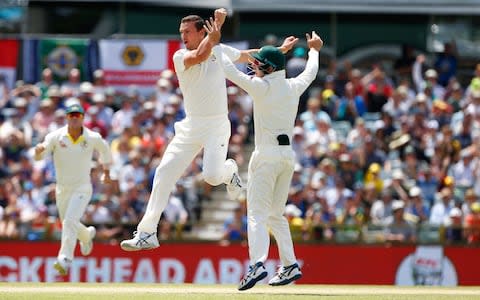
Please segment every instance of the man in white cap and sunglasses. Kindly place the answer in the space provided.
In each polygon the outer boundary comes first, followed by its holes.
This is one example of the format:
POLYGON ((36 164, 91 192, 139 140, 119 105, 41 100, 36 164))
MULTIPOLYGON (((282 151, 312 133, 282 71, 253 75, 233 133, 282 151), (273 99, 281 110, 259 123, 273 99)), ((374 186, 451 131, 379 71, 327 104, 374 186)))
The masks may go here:
POLYGON ((80 222, 81 218, 85 211, 92 195, 91 173, 92 161, 95 150, 99 154, 98 159, 103 168, 103 183, 110 183, 109 167, 112 160, 109 146, 99 133, 94 132, 83 126, 84 110, 80 104, 74 103, 66 108, 67 125, 56 130, 46 135, 45 140, 34 148, 34 160, 41 160, 48 154, 52 153, 56 177, 56 204, 62 224, 61 246, 54 267, 61 275, 66 275, 72 262, 77 239, 80 241, 80 248, 82 255, 86 256, 91 253, 93 246, 93 239, 96 233, 95 227, 91 226, 87 227, 80 222))
MULTIPOLYGON (((213 47, 213 53, 221 62, 227 78, 249 93, 254 103, 255 149, 251 157, 249 164, 247 192, 248 236, 250 263, 249 271, 240 282, 238 290, 246 290, 252 288, 256 283, 267 276, 267 272, 264 266, 268 253, 270 241, 268 228, 270 228, 278 244, 280 258, 282 265, 275 276, 269 280, 269 284, 275 286, 288 284, 302 277, 301 271, 295 256, 288 221, 283 215, 295 164, 295 155, 291 145, 295 120, 298 108, 299 98, 315 78, 318 72, 319 52, 323 45, 323 40, 313 31, 311 35, 307 34, 307 44, 310 49, 308 61, 305 70, 295 78, 287 79, 285 71, 285 55, 276 48, 271 46, 263 46, 259 52, 253 54, 252 67, 256 75, 252 77, 240 72, 224 53, 221 47, 213 47)), ((217 30, 213 25, 211 31, 217 30)))

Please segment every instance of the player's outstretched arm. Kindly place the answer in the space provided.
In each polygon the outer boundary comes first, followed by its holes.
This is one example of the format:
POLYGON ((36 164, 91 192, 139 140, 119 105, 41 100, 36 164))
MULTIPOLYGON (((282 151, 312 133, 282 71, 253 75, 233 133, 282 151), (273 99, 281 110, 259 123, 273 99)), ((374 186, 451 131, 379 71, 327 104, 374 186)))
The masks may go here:
POLYGON ((323 42, 322 40, 315 31, 312 31, 312 34, 306 33, 306 38, 307 44, 310 50, 308 54, 308 58, 306 67, 304 71, 296 77, 294 79, 292 82, 295 87, 298 96, 300 96, 308 87, 315 78, 317 74, 319 66, 319 51, 323 46, 323 42))
MULTIPOLYGON (((292 49, 294 45, 298 42, 299 39, 293 36, 290 36, 286 38, 285 39, 281 46, 277 47, 281 52, 285 54, 292 49)), ((247 50, 242 50, 241 53, 240 57, 234 62, 236 63, 248 63, 251 59, 251 54, 258 52, 261 49, 249 49, 247 50)))

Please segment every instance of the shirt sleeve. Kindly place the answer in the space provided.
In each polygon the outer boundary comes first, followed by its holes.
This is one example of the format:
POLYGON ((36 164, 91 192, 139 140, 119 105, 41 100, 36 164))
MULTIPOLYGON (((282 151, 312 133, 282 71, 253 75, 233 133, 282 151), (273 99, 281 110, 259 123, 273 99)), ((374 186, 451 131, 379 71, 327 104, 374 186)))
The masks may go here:
POLYGON ((265 94, 268 88, 268 85, 269 84, 257 77, 253 77, 249 76, 237 69, 228 56, 223 53, 223 47, 216 46, 213 48, 213 52, 216 58, 217 58, 225 73, 226 78, 234 83, 251 95, 254 100, 260 95, 265 94))
POLYGON ((318 71, 319 65, 319 52, 314 49, 310 49, 309 54, 308 52, 309 57, 304 71, 293 79, 294 86, 297 94, 299 96, 306 90, 311 83, 316 77, 318 71))
POLYGON ((99 157, 99 162, 103 165, 110 165, 112 162, 112 157, 111 153, 110 148, 107 142, 98 134, 99 135, 94 137, 94 142, 95 150, 98 151, 99 157))
POLYGON ((237 49, 230 46, 224 44, 220 44, 220 48, 221 47, 224 54, 233 62, 237 61, 239 59, 241 55, 241 51, 237 49))
POLYGON ((174 67, 176 72, 179 73, 185 71, 184 56, 186 52, 186 50, 184 49, 179 49, 181 50, 177 50, 173 56, 174 67))
POLYGON ((56 132, 52 132, 48 134, 47 134, 44 141, 41 143, 45 148, 45 149, 38 157, 36 156, 33 158, 36 160, 40 160, 44 159, 47 155, 49 155, 54 151, 55 145, 55 141, 57 140, 57 136, 56 132))

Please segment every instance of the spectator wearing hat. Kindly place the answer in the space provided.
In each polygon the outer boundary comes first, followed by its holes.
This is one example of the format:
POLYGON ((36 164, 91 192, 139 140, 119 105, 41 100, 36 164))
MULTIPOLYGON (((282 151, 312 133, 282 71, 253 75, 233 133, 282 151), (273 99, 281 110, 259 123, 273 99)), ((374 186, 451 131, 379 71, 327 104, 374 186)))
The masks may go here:
POLYGON ((100 114, 99 108, 95 105, 88 107, 87 113, 87 117, 84 123, 86 127, 92 130, 93 131, 100 133, 100 134, 103 138, 107 138, 108 134, 109 131, 107 126, 104 122, 104 121, 99 118, 99 112, 100 114))
POLYGON ((50 132, 58 129, 66 125, 66 117, 65 110, 60 108, 58 109, 56 109, 54 113, 54 118, 52 122, 52 123, 49 124, 48 131, 50 132))
POLYGON ((38 109, 40 104, 40 97, 41 93, 39 88, 34 85, 28 84, 24 84, 12 90, 12 95, 14 99, 20 98, 24 99, 26 104, 17 107, 16 101, 15 99, 13 105, 18 108, 21 112, 22 116, 26 121, 30 121, 33 116, 38 109))
POLYGON ((40 106, 40 110, 33 116, 33 118, 31 122, 33 130, 37 140, 42 140, 48 132, 48 127, 53 121, 55 117, 54 112, 55 114, 55 108, 54 104, 52 100, 48 98, 41 100, 40 106))
POLYGON ((325 154, 328 151, 329 145, 338 141, 338 137, 336 132, 331 126, 331 119, 326 117, 323 115, 315 120, 316 130, 312 131, 307 131, 306 138, 309 144, 313 143, 317 145, 317 150, 325 154))
POLYGON ((464 216, 468 215, 471 211, 471 207, 478 199, 478 197, 473 188, 470 188, 466 190, 464 196, 464 201, 461 206, 462 213, 464 216))
POLYGON ((67 91, 67 90, 71 92, 73 94, 69 96, 77 95, 78 94, 78 90, 80 86, 80 82, 81 76, 80 70, 76 68, 72 68, 69 72, 67 81, 63 82, 61 86, 61 90, 67 91))
POLYGON ((385 225, 387 221, 387 218, 393 215, 392 206, 393 199, 393 194, 391 188, 387 188, 383 189, 380 196, 380 199, 375 200, 372 205, 370 212, 370 217, 372 224, 377 225, 385 225))
POLYGON ((431 87, 432 99, 443 99, 445 92, 444 87, 437 83, 438 76, 437 72, 433 69, 428 69, 425 73, 425 80, 422 76, 422 67, 425 62, 425 55, 421 54, 417 56, 417 57, 412 69, 412 77, 416 87, 417 92, 422 92, 427 85, 431 87))
POLYGON ((455 188, 459 190, 462 195, 467 188, 471 188, 474 184, 476 179, 476 175, 475 174, 478 163, 478 159, 473 157, 474 155, 473 148, 469 147, 471 148, 466 148, 460 151, 460 160, 454 164, 449 166, 448 175, 452 177, 455 183, 455 188))
POLYGON ((106 83, 105 77, 105 73, 102 69, 98 69, 93 72, 93 79, 92 81, 95 93, 104 93, 106 88, 107 88, 106 83))
POLYGON ((452 86, 450 95, 446 100, 447 103, 451 106, 453 114, 459 111, 460 111, 465 104, 466 99, 461 85, 457 82, 455 82, 452 86))
POLYGON ((347 188, 353 190, 356 182, 361 181, 362 173, 352 155, 348 153, 341 153, 338 159, 338 166, 337 171, 339 175, 343 180, 347 188))
POLYGON ((51 86, 55 84, 55 83, 53 79, 53 73, 51 69, 49 68, 44 68, 41 75, 41 80, 34 85, 39 88, 41 93, 40 97, 43 99, 50 96, 48 96, 48 91, 51 86))
POLYGON ((65 108, 65 106, 63 102, 63 96, 58 85, 51 85, 48 89, 46 93, 46 97, 42 98, 44 99, 47 98, 51 99, 55 108, 65 108))
POLYGON ((409 191, 409 199, 408 204, 405 209, 405 213, 411 215, 415 219, 417 224, 423 223, 428 221, 430 214, 429 207, 424 201, 421 193, 421 189, 417 186, 413 186, 409 191))
POLYGON ((399 87, 393 91, 391 97, 389 97, 386 104, 382 108, 382 112, 391 115, 393 118, 398 119, 403 116, 407 115, 409 111, 411 103, 407 102, 405 90, 399 87))
MULTIPOLYGON (((367 128, 365 124, 365 120, 364 119, 359 117, 355 121, 355 125, 351 131, 347 134, 346 143, 348 148, 351 149, 359 149, 363 148, 365 140, 370 136, 369 130, 367 128)), ((359 151, 361 150, 356 150, 359 151)))
POLYGON ((159 78, 156 83, 155 91, 150 98, 155 104, 155 117, 161 117, 164 113, 164 109, 169 103, 169 99, 173 94, 173 85, 169 79, 165 78, 159 78))
POLYGON ((465 216, 464 224, 465 230, 465 236, 469 244, 479 244, 480 242, 480 203, 478 202, 474 202, 471 206, 471 212, 465 216))
POLYGON ((321 118, 325 120, 331 121, 330 116, 324 111, 320 110, 321 104, 320 98, 315 97, 310 97, 307 101, 307 110, 300 114, 299 118, 302 123, 306 133, 311 132, 316 130, 316 121, 321 118))
POLYGON ((117 136, 121 134, 125 129, 133 126, 133 120, 136 113, 133 107, 133 99, 129 97, 124 97, 123 99, 121 108, 113 114, 112 121, 112 133, 117 136))
MULTIPOLYGON (((14 134, 19 138, 22 144, 27 145, 31 145, 33 136, 33 129, 30 122, 22 118, 22 115, 20 109, 15 107, 10 109, 3 109, 2 112, 5 117, 5 121, 0 125, 0 141, 4 143, 14 134)), ((17 98, 22 100, 17 100, 18 102, 22 101, 22 106, 25 101, 23 98, 17 98)))
POLYGON ((394 200, 392 203, 392 211, 393 215, 387 218, 386 224, 385 235, 385 240, 391 242, 411 242, 411 243, 416 241, 416 235, 415 230, 412 224, 405 219, 404 214, 405 203, 400 200, 394 200))
POLYGON ((464 237, 463 221, 463 214, 461 209, 454 207, 449 213, 449 217, 446 223, 444 224, 446 228, 445 231, 445 242, 450 244, 454 243, 458 243, 463 241, 464 237))
POLYGON ((107 105, 107 101, 106 97, 104 93, 95 93, 92 98, 93 105, 97 107, 98 111, 97 118, 103 122, 106 126, 108 131, 110 131, 111 126, 114 112, 112 108, 111 107, 107 105))
POLYGON ((439 197, 439 201, 434 204, 431 210, 429 221, 430 224, 436 226, 441 226, 449 216, 450 210, 454 207, 452 195, 452 189, 448 187, 444 187, 440 192, 439 197))
POLYGON ((77 97, 80 101, 80 103, 86 112, 88 109, 92 104, 92 97, 94 94, 94 89, 93 85, 89 82, 85 81, 80 84, 77 95, 77 97))

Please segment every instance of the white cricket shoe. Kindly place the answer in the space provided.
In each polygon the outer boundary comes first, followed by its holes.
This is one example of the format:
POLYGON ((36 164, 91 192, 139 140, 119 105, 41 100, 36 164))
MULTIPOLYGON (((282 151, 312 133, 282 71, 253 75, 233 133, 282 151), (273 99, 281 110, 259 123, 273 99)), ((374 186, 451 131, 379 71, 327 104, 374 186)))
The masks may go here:
POLYGON ((237 200, 240 195, 242 192, 243 188, 243 184, 241 179, 238 173, 238 166, 234 159, 228 159, 227 162, 233 165, 233 174, 229 184, 226 185, 227 192, 231 200, 237 200))
POLYGON ((91 226, 90 225, 87 229, 89 232, 89 238, 88 242, 84 242, 80 241, 80 247, 81 253, 83 256, 87 256, 92 252, 93 246, 93 240, 96 234, 96 230, 95 227, 91 226))
POLYGON ((240 283, 238 287, 238 290, 243 291, 251 288, 254 287, 257 282, 265 278, 268 274, 262 262, 257 262, 255 265, 249 266, 249 270, 248 272, 243 278, 240 283))
POLYGON ((151 233, 135 231, 133 239, 122 241, 120 245, 123 250, 128 251, 135 251, 153 249, 159 247, 159 243, 156 232, 151 233))
POLYGON ((295 263, 291 265, 286 267, 283 266, 279 268, 276 275, 269 281, 269 285, 275 286, 286 285, 292 282, 301 278, 302 277, 302 273, 297 263, 295 263))
POLYGON ((67 274, 72 262, 71 260, 62 255, 63 256, 58 257, 56 262, 55 262, 53 266, 57 270, 59 274, 63 276, 67 275, 67 274))

